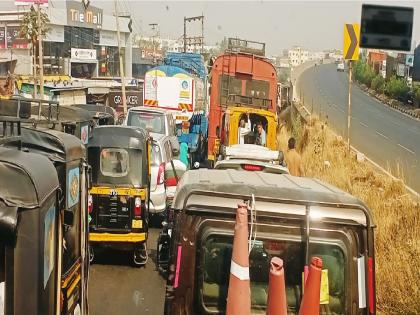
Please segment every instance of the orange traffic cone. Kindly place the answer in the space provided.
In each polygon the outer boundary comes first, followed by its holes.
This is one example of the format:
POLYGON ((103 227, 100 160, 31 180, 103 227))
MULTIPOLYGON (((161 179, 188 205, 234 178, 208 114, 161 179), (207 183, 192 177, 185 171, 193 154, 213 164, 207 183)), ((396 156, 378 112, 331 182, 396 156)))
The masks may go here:
POLYGON ((322 269, 322 259, 318 257, 312 257, 311 262, 309 269, 309 274, 306 282, 304 288, 304 293, 299 312, 299 315, 319 315, 320 307, 320 292, 322 269))
POLYGON ((248 215, 247 206, 244 204, 239 204, 237 210, 233 246, 229 283, 226 315, 251 315, 251 298, 250 289, 249 266, 248 239, 248 215))
POLYGON ((269 284, 268 295, 267 310, 266 315, 287 315, 287 304, 285 286, 285 282, 283 264, 283 260, 277 257, 273 257, 271 260, 270 267, 269 284))

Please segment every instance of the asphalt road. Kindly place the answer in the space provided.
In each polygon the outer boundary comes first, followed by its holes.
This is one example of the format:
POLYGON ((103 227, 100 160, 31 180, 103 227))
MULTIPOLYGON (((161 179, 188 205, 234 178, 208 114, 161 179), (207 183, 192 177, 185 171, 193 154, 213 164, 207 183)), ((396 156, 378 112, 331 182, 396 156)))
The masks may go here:
POLYGON ((131 266, 131 255, 123 252, 115 251, 106 251, 100 254, 96 254, 95 261, 90 270, 89 295, 89 311, 91 315, 136 315, 143 314, 158 315, 163 314, 165 287, 166 281, 157 273, 155 265, 155 256, 156 242, 159 231, 158 229, 150 229, 148 245, 149 251, 149 261, 145 267, 137 268, 131 266))
MULTIPOLYGON (((408 186, 420 193, 420 122, 385 105, 363 92, 357 85, 353 84, 352 101, 351 142, 353 146, 375 162, 398 177, 402 177, 408 186)), ((335 63, 313 67, 305 71, 301 76, 298 82, 300 98, 304 101, 306 107, 318 114, 339 134, 347 139, 348 77, 348 72, 337 72, 335 63)))

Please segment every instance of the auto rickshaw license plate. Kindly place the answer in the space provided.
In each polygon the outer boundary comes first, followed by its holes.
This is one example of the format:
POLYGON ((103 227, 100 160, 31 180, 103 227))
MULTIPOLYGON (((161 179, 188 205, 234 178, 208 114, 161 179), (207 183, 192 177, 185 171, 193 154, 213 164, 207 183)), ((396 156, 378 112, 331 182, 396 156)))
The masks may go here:
POLYGON ((142 220, 132 220, 132 228, 142 228, 142 220))

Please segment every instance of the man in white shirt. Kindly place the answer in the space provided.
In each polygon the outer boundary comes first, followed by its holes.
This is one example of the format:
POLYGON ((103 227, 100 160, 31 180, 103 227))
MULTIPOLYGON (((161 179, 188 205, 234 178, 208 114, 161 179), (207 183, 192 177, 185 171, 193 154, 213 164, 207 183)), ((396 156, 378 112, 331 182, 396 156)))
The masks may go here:
POLYGON ((251 132, 251 123, 249 118, 249 114, 247 114, 247 120, 245 123, 245 117, 240 118, 240 122, 238 130, 238 144, 245 144, 245 139, 243 138, 251 132))

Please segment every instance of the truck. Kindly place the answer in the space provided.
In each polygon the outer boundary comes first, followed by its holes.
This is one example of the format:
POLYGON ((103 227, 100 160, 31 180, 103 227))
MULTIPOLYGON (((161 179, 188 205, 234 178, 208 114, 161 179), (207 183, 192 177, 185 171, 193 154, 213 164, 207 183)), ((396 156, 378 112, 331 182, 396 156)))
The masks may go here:
POLYGON ((145 74, 144 85, 144 106, 154 107, 166 109, 172 111, 176 126, 176 134, 180 143, 187 143, 190 157, 190 167, 197 167, 204 161, 207 148, 208 105, 207 102, 207 69, 204 64, 204 59, 200 54, 188 53, 168 53, 164 60, 164 64, 151 69, 145 74))

